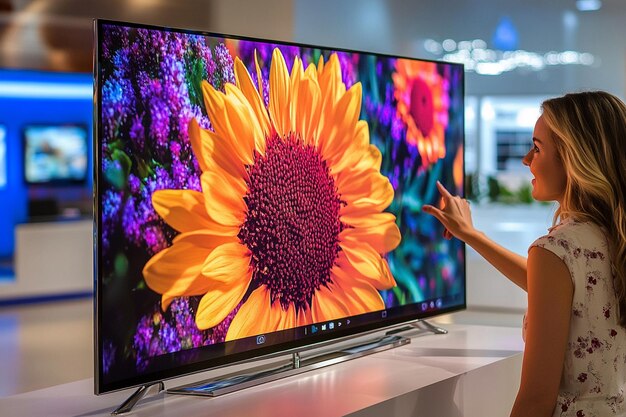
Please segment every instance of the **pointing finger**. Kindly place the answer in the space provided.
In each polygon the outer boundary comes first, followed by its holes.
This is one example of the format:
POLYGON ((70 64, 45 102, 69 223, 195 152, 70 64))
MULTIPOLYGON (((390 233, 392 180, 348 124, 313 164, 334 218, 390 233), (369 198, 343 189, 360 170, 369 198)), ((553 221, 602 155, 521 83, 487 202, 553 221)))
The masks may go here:
POLYGON ((452 196, 444 186, 438 181, 437 180, 436 185, 440 193, 443 197, 447 199, 452 198, 452 196))
POLYGON ((422 210, 427 213, 432 215, 436 218, 441 222, 443 223, 444 219, 444 215, 443 211, 431 205, 423 205, 422 210))

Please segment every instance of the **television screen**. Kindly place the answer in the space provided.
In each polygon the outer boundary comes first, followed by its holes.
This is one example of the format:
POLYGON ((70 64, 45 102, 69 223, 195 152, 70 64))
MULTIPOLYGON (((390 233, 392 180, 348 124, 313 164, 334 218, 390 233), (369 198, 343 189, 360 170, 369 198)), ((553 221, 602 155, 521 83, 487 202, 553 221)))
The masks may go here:
POLYGON ((6 128, 4 125, 0 125, 0 188, 5 188, 7 180, 6 178, 7 174, 6 159, 7 161, 6 146, 6 139, 5 141, 6 133, 6 128))
POLYGON ((461 241, 444 239, 441 223, 421 211, 421 205, 439 203, 436 181, 440 181, 453 193, 463 195, 464 82, 462 65, 377 54, 130 24, 100 20, 97 24, 96 99, 97 103, 96 214, 96 394, 128 387, 465 308, 465 247, 461 241))
POLYGON ((87 143, 88 135, 86 127, 81 125, 54 125, 28 125, 23 129, 24 149, 24 177, 27 184, 62 184, 81 183, 85 181, 87 177, 88 153, 87 143))

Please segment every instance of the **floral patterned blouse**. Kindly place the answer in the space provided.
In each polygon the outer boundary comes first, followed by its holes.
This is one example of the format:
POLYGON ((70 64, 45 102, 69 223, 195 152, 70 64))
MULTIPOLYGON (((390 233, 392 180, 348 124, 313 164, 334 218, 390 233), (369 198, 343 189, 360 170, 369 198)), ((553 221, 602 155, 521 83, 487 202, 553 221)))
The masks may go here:
POLYGON ((541 237, 531 244, 530 248, 535 246, 544 248, 552 252, 562 259, 569 270, 574 287, 572 311, 569 336, 557 402, 553 416, 597 417, 626 415, 626 405, 624 401, 626 386, 626 330, 618 324, 617 301, 613 284, 613 267, 609 257, 608 245, 605 234, 601 228, 589 222, 579 222, 569 219, 550 229, 549 234, 541 237))

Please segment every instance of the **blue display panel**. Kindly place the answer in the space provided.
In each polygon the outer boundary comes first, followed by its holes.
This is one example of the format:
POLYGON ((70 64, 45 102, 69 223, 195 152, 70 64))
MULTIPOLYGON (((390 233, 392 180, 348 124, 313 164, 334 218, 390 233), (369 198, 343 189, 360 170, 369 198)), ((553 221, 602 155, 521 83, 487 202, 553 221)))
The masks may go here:
POLYGON ((62 206, 85 200, 89 203, 89 196, 92 192, 92 133, 90 127, 93 123, 93 78, 91 74, 75 74, 40 71, 12 70, 0 69, 0 124, 5 128, 3 161, 4 172, 0 161, 0 179, 4 177, 4 185, 0 185, 0 201, 9 203, 0 205, 0 258, 11 260, 14 252, 14 229, 17 224, 29 221, 28 212, 29 202, 39 199, 52 199, 62 206), (24 143, 24 129, 28 126, 45 124, 54 125, 80 125, 86 128, 87 163, 85 180, 80 184, 68 184, 49 188, 46 184, 30 185, 25 182, 24 143))

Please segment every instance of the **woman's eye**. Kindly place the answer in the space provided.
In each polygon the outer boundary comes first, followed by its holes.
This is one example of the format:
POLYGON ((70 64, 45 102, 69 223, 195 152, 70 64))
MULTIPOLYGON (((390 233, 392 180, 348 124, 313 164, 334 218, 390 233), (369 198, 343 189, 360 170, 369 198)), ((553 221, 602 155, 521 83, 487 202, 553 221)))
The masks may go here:
POLYGON ((535 145, 532 146, 532 151, 535 152, 539 152, 539 148, 535 145))

